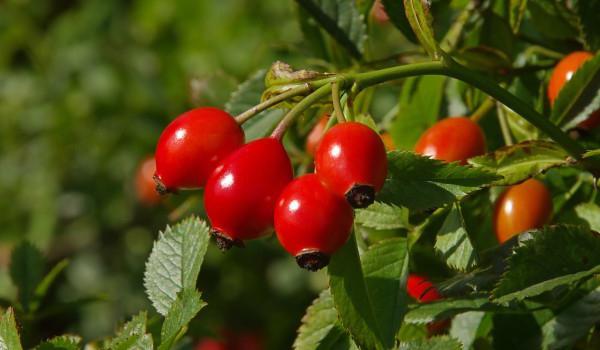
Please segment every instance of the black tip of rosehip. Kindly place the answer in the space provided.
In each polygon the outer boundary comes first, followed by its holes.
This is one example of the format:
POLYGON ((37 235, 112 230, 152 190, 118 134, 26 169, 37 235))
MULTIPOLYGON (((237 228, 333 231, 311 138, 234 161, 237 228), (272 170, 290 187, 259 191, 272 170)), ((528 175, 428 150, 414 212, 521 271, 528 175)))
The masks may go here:
POLYGON ((366 208, 374 202, 375 198, 375 190, 374 186, 370 185, 359 184, 355 184, 346 192, 345 197, 348 203, 354 208, 366 208))
POLYGON ((210 229, 210 233, 216 244, 219 249, 224 252, 230 249, 234 246, 241 248, 245 246, 242 240, 237 239, 233 239, 220 231, 216 229, 210 229))
POLYGON ((316 271, 328 265, 329 261, 329 256, 321 252, 317 251, 308 251, 296 255, 296 261, 299 266, 310 271, 316 271))
POLYGON ((172 191, 167 188, 161 180, 159 176, 155 174, 153 177, 154 183, 155 181, 156 186, 155 188, 157 193, 162 196, 172 192, 172 191))

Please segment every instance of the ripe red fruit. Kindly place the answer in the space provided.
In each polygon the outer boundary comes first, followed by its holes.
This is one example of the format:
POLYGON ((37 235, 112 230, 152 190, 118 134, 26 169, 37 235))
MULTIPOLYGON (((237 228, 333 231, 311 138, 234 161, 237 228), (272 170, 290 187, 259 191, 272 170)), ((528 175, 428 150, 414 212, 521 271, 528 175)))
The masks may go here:
MULTIPOLYGON (((409 274, 407 281, 407 292, 410 297, 416 300, 420 303, 427 303, 443 299, 443 297, 432 283, 424 277, 414 274, 409 274)), ((440 320, 442 321, 432 322, 427 325, 428 332, 430 336, 442 333, 450 326, 450 320, 440 320)))
POLYGON ((353 211, 349 204, 341 197, 334 194, 327 190, 315 174, 306 174, 296 179, 287 185, 278 200, 275 210, 275 230, 278 238, 283 247, 292 255, 296 257, 298 265, 311 271, 315 271, 327 265, 329 261, 329 257, 345 243, 350 234, 353 221, 353 211))
POLYGON ((306 151, 309 155, 314 156, 316 150, 322 138, 327 124, 330 116, 326 114, 321 117, 317 123, 313 128, 308 135, 306 140, 305 147, 306 151))
POLYGON ((156 190, 156 185, 153 179, 156 167, 154 158, 150 155, 140 163, 136 171, 135 182, 136 195, 140 203, 150 206, 154 205, 160 202, 160 196, 156 190))
POLYGON ((227 350, 228 348, 225 342, 210 338, 204 338, 198 342, 195 348, 195 350, 227 350))
POLYGON ((267 235, 271 231, 273 224, 273 216, 275 204, 282 190, 293 178, 291 163, 285 150, 279 140, 272 138, 263 138, 251 142, 238 149, 221 162, 207 181, 204 198, 205 209, 212 226, 211 232, 221 249, 228 249, 232 245, 243 246, 242 240, 252 239, 267 235))
POLYGON ((472 157, 485 154, 485 138, 483 133, 479 126, 468 118, 462 117, 452 117, 441 120, 425 131, 418 140, 415 146, 415 152, 422 155, 447 162, 451 162, 458 161, 462 164, 466 164, 466 160, 472 157))
POLYGON ((520 184, 515 185, 503 192, 496 202, 495 206, 493 222, 496 235, 499 242, 502 243, 514 236, 527 230, 541 227, 548 222, 552 213, 552 202, 550 193, 543 183, 534 179, 530 179, 520 184))
POLYGON ((179 116, 168 125, 162 133, 158 141, 155 155, 156 159, 156 179, 159 189, 163 192, 172 192, 178 189, 202 187, 213 170, 220 160, 244 144, 244 132, 232 116, 225 112, 216 108, 204 107, 191 110, 179 116))
POLYGON ((387 160, 385 148, 380 136, 366 125, 355 122, 345 122, 334 126, 325 134, 318 147, 315 158, 316 173, 323 184, 336 195, 343 196, 355 208, 363 208, 373 203, 376 192, 382 188, 387 174, 387 160))
POLYGON ((578 51, 570 54, 565 57, 557 64, 552 73, 549 83, 547 92, 551 105, 553 105, 560 91, 566 82, 570 80, 575 72, 579 69, 584 62, 593 57, 591 53, 583 51, 578 51))

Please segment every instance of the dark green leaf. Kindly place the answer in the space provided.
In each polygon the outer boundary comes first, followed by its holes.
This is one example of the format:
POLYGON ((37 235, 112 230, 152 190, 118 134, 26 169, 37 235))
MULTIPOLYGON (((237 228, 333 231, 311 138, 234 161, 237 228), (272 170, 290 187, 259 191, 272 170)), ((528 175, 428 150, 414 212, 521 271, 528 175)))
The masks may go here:
POLYGON ((422 133, 436 122, 439 116, 442 103, 443 91, 447 79, 445 77, 433 76, 422 76, 424 77, 406 79, 403 84, 399 101, 398 110, 390 128, 390 133, 394 141, 395 146, 400 150, 412 150, 415 144, 422 133))
POLYGON ((421 210, 438 207, 452 202, 490 183, 499 179, 499 177, 483 169, 474 168, 467 166, 462 166, 457 163, 446 163, 426 157, 423 157, 407 151, 393 151, 388 153, 388 178, 379 196, 379 200, 385 203, 393 204, 415 210, 421 210))
POLYGON ((302 320, 302 324, 298 331, 298 336, 294 342, 293 349, 298 350, 353 349, 356 347, 338 320, 338 315, 329 289, 325 289, 319 296, 308 308, 302 320))
POLYGON ((451 338, 447 336, 440 336, 427 339, 410 341, 408 342, 401 342, 399 345, 398 350, 461 350, 462 348, 460 343, 455 339, 451 338))
POLYGON ((364 209, 358 209, 355 213, 355 222, 367 227, 373 228, 381 230, 390 229, 406 228, 410 227, 408 219, 408 210, 405 208, 401 208, 394 205, 390 205, 380 202, 376 202, 364 209))
POLYGON ((69 335, 64 335, 62 336, 56 337, 49 340, 43 342, 34 349, 36 350, 80 350, 80 345, 81 339, 79 336, 69 335))
POLYGON ((423 47, 433 59, 440 59, 441 54, 440 49, 435 39, 432 24, 433 20, 430 11, 430 2, 422 0, 404 0, 405 14, 416 36, 423 47))
POLYGON ((582 219, 588 222, 591 229, 595 231, 600 232, 600 206, 594 203, 583 203, 575 207, 576 214, 582 219))
POLYGON ((567 348, 573 345, 578 339, 583 338, 596 323, 600 322, 600 288, 597 288, 554 315, 551 319, 542 326, 542 349, 558 349, 567 348))
POLYGON ((396 28, 398 28, 407 39, 411 41, 416 43, 417 39, 406 16, 406 12, 405 10, 403 1, 393 0, 382 0, 382 3, 389 18, 396 28))
POLYGON ((600 12, 600 0, 579 0, 577 3, 577 14, 579 15, 580 27, 584 41, 588 50, 595 51, 600 50, 600 27, 598 24, 598 15, 600 12))
POLYGON ((172 348, 179 334, 205 305, 207 304, 202 301, 200 293, 196 290, 192 288, 187 288, 178 294, 177 299, 172 303, 163 323, 161 331, 161 343, 157 350, 168 350, 172 348))
POLYGON ((596 54, 593 58, 587 61, 575 72, 570 80, 566 82, 561 89, 552 109, 551 120, 556 124, 562 126, 569 126, 574 125, 584 120, 593 112, 600 108, 600 54, 596 54))
POLYGON ((27 311, 31 308, 31 303, 35 297, 35 291, 38 284, 42 281, 45 264, 44 258, 39 250, 29 242, 25 241, 15 247, 12 253, 10 269, 11 278, 17 287, 19 300, 25 310, 27 311))
POLYGON ((0 349, 5 350, 22 350, 16 323, 15 321, 13 309, 9 308, 4 314, 0 316, 0 349))
POLYGON ((425 304, 419 304, 408 312, 405 317, 405 322, 411 323, 424 324, 438 320, 449 318, 457 314, 469 311, 480 311, 486 306, 491 307, 492 305, 487 298, 476 298, 474 299, 465 299, 451 300, 451 299, 433 302, 425 304))
POLYGON ((527 8, 527 0, 509 0, 509 20, 511 28, 514 33, 517 33, 519 30, 521 22, 524 16, 525 12, 527 8))
POLYGON ((148 295, 154 306, 159 313, 166 316, 173 303, 176 299, 179 292, 185 289, 195 288, 197 279, 209 241, 209 229, 206 223, 195 217, 190 217, 171 227, 167 226, 166 230, 160 233, 158 239, 155 243, 147 263, 144 278, 144 284, 148 295))
POLYGON ((561 10, 556 5, 554 0, 537 0, 535 1, 528 1, 527 5, 532 23, 543 36, 556 39, 564 39, 576 36, 577 32, 575 28, 569 24, 561 14, 561 10))
POLYGON ((356 2, 356 6, 359 11, 364 17, 366 20, 370 14, 372 8, 374 3, 375 3, 375 0, 355 0, 356 2))
POLYGON ((61 273, 68 265, 69 261, 65 259, 56 264, 50 271, 42 280, 38 285, 35 290, 35 295, 34 299, 31 304, 31 308, 34 312, 38 309, 42 300, 46 295, 47 291, 61 273))
POLYGON ((105 341, 104 346, 106 350, 153 350, 153 340, 151 334, 146 334, 147 312, 140 312, 140 314, 136 315, 119 330, 114 338, 105 341))
POLYGON ((461 271, 469 270, 476 266, 478 262, 478 255, 474 248, 466 229, 459 204, 455 202, 443 223, 436 237, 435 248, 442 256, 449 267, 461 271))
POLYGON ((356 59, 361 59, 366 35, 366 27, 363 21, 354 1, 338 0, 296 0, 335 40, 348 50, 349 53, 356 59))
MULTIPOLYGON (((237 90, 233 92, 229 100, 225 106, 226 111, 233 115, 237 115, 251 108, 261 102, 261 97, 265 87, 265 80, 266 70, 260 70, 254 74, 244 82, 238 86, 237 90)), ((262 137, 267 133, 274 128, 283 115, 283 111, 275 109, 271 109, 260 113, 242 125, 245 133, 245 138, 247 142, 262 137)))
POLYGON ((496 185, 508 185, 517 183, 539 174, 548 169, 569 164, 569 158, 568 153, 555 143, 547 141, 527 141, 501 148, 492 153, 469 159, 469 164, 501 175, 503 178, 495 182, 496 185))
POLYGON ((514 254, 510 256, 508 269, 503 276, 494 292, 495 302, 502 303, 517 299, 520 300, 552 290, 556 287, 574 282, 600 272, 600 236, 578 226, 558 225, 545 228, 532 233, 533 238, 524 242, 523 246, 516 248, 514 254))

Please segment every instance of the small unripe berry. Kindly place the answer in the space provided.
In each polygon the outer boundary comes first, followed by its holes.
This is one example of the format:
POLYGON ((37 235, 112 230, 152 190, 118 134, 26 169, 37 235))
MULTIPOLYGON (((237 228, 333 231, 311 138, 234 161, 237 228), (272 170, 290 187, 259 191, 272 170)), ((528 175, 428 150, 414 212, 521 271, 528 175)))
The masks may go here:
POLYGON ((135 182, 136 196, 140 203, 149 206, 155 205, 160 202, 160 196, 156 190, 156 185, 153 178, 156 169, 154 157, 150 156, 141 162, 136 171, 135 182))

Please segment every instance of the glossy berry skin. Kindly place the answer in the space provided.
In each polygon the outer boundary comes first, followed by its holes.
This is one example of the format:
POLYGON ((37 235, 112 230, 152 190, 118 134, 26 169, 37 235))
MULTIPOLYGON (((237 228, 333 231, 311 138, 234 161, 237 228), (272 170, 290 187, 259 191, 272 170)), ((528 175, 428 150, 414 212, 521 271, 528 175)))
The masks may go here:
POLYGON ((150 155, 140 163, 136 171, 135 182, 136 195, 139 202, 144 205, 151 206, 155 205, 160 202, 161 198, 157 191, 155 182, 153 178, 156 167, 154 158, 150 155))
POLYGON ((306 139, 305 146, 306 151, 309 155, 314 156, 316 150, 323 136, 327 124, 329 119, 329 115, 325 114, 319 120, 312 129, 308 135, 306 139))
POLYGON ((415 152, 422 155, 447 162, 459 162, 465 165, 468 158, 484 154, 486 149, 484 134, 479 126, 468 118, 462 117, 450 117, 442 120, 433 125, 422 134, 415 146, 415 152))
POLYGON ((495 205, 493 223, 496 235, 499 243, 503 243, 512 237, 525 231, 541 227, 549 221, 552 213, 552 203, 551 194, 543 183, 535 179, 530 179, 520 184, 512 186, 503 192, 497 200, 495 205))
POLYGON ((362 208, 371 204, 374 200, 374 194, 382 188, 387 174, 387 159, 385 147, 378 133, 363 124, 354 122, 345 122, 334 126, 326 133, 320 143, 315 156, 315 165, 316 173, 321 181, 330 191, 339 196, 344 196, 353 207, 362 208))
POLYGON ((212 232, 221 248, 229 248, 231 244, 242 245, 242 241, 268 235, 272 230, 274 209, 276 202, 284 187, 292 180, 293 176, 291 164, 287 154, 279 140, 272 138, 263 138, 251 142, 238 149, 221 162, 207 181, 204 198, 205 209, 212 226, 212 232))
POLYGON ((155 154, 156 162, 156 176, 157 182, 164 192, 175 191, 179 189, 203 187, 209 176, 219 161, 244 144, 244 133, 233 117, 220 109, 209 107, 204 107, 191 110, 179 116, 166 127, 159 138, 155 154))
POLYGON ((584 62, 593 57, 591 53, 583 51, 578 51, 570 54, 563 58, 555 67, 550 78, 547 93, 551 105, 553 105, 561 90, 565 83, 571 79, 573 75, 581 66, 584 62))
POLYGON ((327 265, 330 256, 346 242, 350 234, 353 221, 353 209, 343 198, 332 193, 324 187, 316 174, 306 174, 296 179, 287 185, 278 200, 275 210, 275 230, 280 243, 291 255, 295 256, 300 266, 314 271, 327 265))
MULTIPOLYGON (((409 274, 407 281, 407 294, 418 302, 421 303, 427 303, 443 299, 443 297, 432 283, 424 277, 416 274, 409 274)), ((450 320, 440 320, 442 321, 432 322, 427 325, 428 333, 430 336, 442 333, 450 327, 450 320)))

